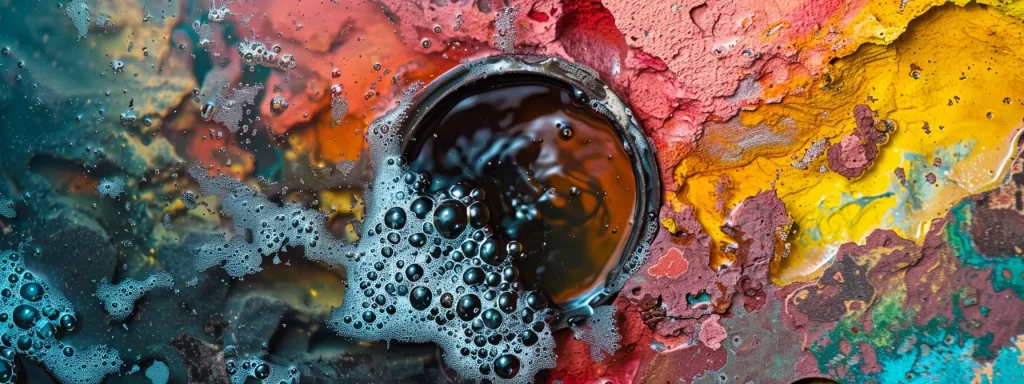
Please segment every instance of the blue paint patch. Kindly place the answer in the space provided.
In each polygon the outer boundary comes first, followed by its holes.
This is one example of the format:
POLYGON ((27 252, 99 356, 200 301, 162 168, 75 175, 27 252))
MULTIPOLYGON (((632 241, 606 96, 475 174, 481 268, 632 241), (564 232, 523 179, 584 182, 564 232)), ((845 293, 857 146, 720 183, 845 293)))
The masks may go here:
MULTIPOLYGON (((993 384, 1016 383, 1024 382, 1024 364, 1020 363, 1024 360, 1022 357, 1022 351, 1015 345, 1012 344, 1001 349, 998 355, 991 364, 993 375, 990 377, 986 375, 982 374, 980 384, 993 384)), ((1016 337, 1019 341, 1024 335, 1016 337)))

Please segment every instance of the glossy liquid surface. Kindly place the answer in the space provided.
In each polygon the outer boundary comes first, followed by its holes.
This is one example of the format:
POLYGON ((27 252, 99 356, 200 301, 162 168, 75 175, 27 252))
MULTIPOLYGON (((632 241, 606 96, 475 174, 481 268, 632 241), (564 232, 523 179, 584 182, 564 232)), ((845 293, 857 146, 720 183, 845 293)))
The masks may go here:
POLYGON ((487 192, 491 224, 524 245, 528 257, 517 263, 527 285, 541 285, 556 303, 564 303, 600 285, 627 245, 635 211, 636 191, 632 163, 613 124, 574 97, 570 89, 558 84, 526 79, 473 85, 446 97, 408 140, 405 152, 413 171, 429 173, 433 178, 431 189, 443 190, 461 182, 487 192))

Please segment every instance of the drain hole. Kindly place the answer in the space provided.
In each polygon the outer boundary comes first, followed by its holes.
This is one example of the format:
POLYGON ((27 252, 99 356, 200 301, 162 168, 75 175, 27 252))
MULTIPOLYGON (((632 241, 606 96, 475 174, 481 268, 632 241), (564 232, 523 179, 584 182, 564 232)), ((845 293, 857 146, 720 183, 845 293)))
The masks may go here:
POLYGON ((421 116, 409 120, 415 124, 407 127, 403 152, 411 170, 431 175, 431 191, 447 190, 459 184, 486 192, 489 214, 488 223, 509 238, 520 239, 527 256, 516 262, 522 283, 529 289, 543 289, 554 303, 564 306, 588 300, 606 286, 607 277, 615 273, 622 255, 629 253, 633 247, 632 234, 641 217, 644 188, 637 188, 639 160, 627 150, 627 139, 622 129, 592 107, 584 93, 557 79, 540 75, 511 74, 486 77, 449 88, 437 87, 434 92, 445 92, 443 97, 416 111, 421 116))

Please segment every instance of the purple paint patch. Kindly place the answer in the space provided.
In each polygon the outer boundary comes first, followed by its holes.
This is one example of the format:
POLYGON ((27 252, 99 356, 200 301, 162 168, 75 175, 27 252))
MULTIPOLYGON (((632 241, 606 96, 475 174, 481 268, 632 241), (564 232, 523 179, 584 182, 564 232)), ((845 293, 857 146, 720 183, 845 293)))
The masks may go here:
POLYGON ((875 122, 870 106, 861 104, 854 107, 854 114, 857 126, 854 132, 842 139, 839 144, 830 147, 827 155, 829 168, 833 171, 848 178, 856 178, 869 168, 879 153, 878 145, 884 143, 887 139, 887 134, 875 128, 875 122))

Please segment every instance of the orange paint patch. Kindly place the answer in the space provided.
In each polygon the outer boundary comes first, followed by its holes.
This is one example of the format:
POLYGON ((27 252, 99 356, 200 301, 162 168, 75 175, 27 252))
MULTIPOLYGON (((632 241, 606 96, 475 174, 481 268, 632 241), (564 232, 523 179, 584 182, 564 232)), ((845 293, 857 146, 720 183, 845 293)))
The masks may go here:
POLYGON ((677 248, 672 247, 659 260, 657 264, 648 269, 648 274, 657 277, 665 277, 676 278, 680 276, 688 270, 688 262, 683 256, 682 252, 677 248))

